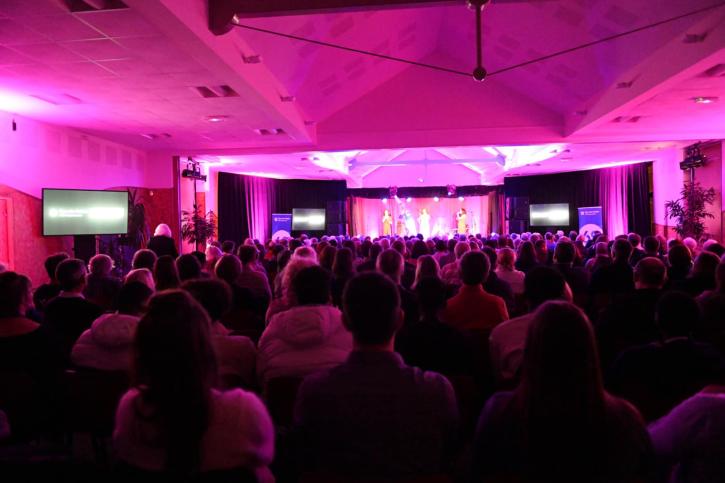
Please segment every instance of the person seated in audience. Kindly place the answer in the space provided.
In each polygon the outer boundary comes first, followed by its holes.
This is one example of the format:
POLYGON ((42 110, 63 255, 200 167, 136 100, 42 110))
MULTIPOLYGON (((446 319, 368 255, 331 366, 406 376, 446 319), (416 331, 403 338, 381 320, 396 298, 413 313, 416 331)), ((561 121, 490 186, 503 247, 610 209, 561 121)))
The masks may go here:
POLYGON ((308 267, 317 265, 316 261, 310 258, 305 257, 295 258, 291 258, 289 262, 286 266, 282 274, 282 279, 280 285, 281 296, 275 299, 270 303, 265 316, 265 321, 268 323, 275 314, 287 310, 293 306, 295 302, 294 297, 290 295, 292 281, 298 272, 308 267))
POLYGON ((520 271, 515 268, 516 256, 514 250, 506 247, 499 250, 497 260, 497 266, 495 272, 498 277, 510 285, 514 296, 521 295, 524 291, 524 280, 525 276, 524 272, 520 271))
POLYGON ((204 309, 185 291, 171 290, 152 297, 147 312, 139 322, 135 340, 135 360, 132 388, 122 397, 117 410, 113 442, 119 461, 141 470, 165 473, 180 481, 198 473, 243 468, 256 473, 263 481, 272 481, 267 467, 274 457, 274 430, 268 412, 256 395, 239 389, 223 392, 213 389, 218 373, 210 332, 210 321, 204 309))
POLYGON ((416 272, 415 280, 412 286, 412 290, 415 290, 418 284, 424 279, 433 278, 440 279, 440 268, 435 258, 431 255, 425 255, 418 258, 416 272))
POLYGON ((705 251, 703 251, 696 257, 691 271, 684 280, 677 281, 673 284, 672 289, 683 291, 695 297, 708 290, 714 289, 716 285, 716 278, 715 273, 720 260, 715 254, 705 251))
POLYGON ((156 290, 155 283, 152 271, 146 268, 132 269, 124 278, 124 283, 128 283, 135 282, 141 283, 147 286, 153 293, 156 290))
POLYGON ((147 248, 155 253, 159 257, 167 255, 174 259, 178 258, 178 250, 170 228, 167 224, 162 223, 157 226, 155 230, 154 235, 149 241, 147 245, 147 248))
POLYGON ((356 269, 358 273, 365 271, 375 271, 378 257, 383 250, 382 245, 378 243, 375 243, 370 246, 368 250, 368 258, 361 263, 357 265, 356 269))
POLYGON ((402 286, 401 282, 405 264, 403 257, 395 250, 391 249, 384 252, 378 257, 377 270, 378 272, 388 276, 398 287, 401 303, 401 307, 404 314, 404 323, 406 327, 411 325, 419 320, 418 303, 415 293, 408 289, 402 286))
POLYGON ((672 288, 683 282, 689 274, 692 268, 692 255, 689 249, 684 244, 677 242, 672 245, 667 254, 668 268, 668 284, 666 288, 672 288))
POLYGON ((236 255, 224 254, 217 262, 214 273, 216 278, 227 283, 232 292, 232 306, 230 311, 222 317, 221 321, 223 325, 231 330, 244 333, 255 341, 259 338, 264 328, 264 316, 262 308, 250 290, 239 286, 237 280, 242 270, 241 263, 236 255))
POLYGON ((242 266, 242 271, 237 280, 238 285, 251 291, 255 296, 261 300, 262 305, 268 305, 272 295, 267 274, 262 270, 260 270, 257 264, 259 256, 257 248, 253 245, 241 245, 238 250, 238 256, 242 266))
POLYGON ((454 249, 456 260, 447 264, 441 271, 441 278, 448 286, 460 286, 462 283, 460 279, 460 258, 471 249, 469 244, 466 242, 457 242, 454 249))
POLYGON ((665 261, 660 252, 660 240, 655 236, 646 236, 643 242, 643 245, 645 257, 657 258, 664 262, 665 261))
POLYGON ((529 328, 525 345, 521 382, 515 391, 495 393, 487 402, 480 416, 473 446, 472 481, 534 481, 541 482, 644 481, 650 470, 651 443, 640 415, 626 402, 608 394, 603 387, 592 329, 584 313, 574 305, 563 301, 551 301, 539 307, 529 328))
POLYGON ((114 264, 113 259, 109 256, 105 254, 99 254, 94 256, 90 259, 88 268, 89 272, 86 278, 86 284, 84 288, 83 295, 88 301, 100 307, 105 311, 113 311, 116 307, 116 300, 122 284, 120 280, 112 275, 114 264))
POLYGON ((565 300, 567 297, 566 282, 562 274, 553 268, 540 266, 534 268, 526 275, 524 296, 529 310, 527 314, 501 323, 492 329, 490 336, 489 350, 495 378, 501 385, 507 385, 518 380, 523 358, 526 336, 534 318, 536 309, 544 303, 551 300, 565 300))
MULTIPOLYGON (((441 260, 448 258, 449 253, 447 244, 444 240, 440 239, 436 239, 433 243, 434 247, 433 258, 440 264, 441 260)), ((428 250, 427 253, 431 253, 428 250)))
POLYGON ((447 245, 447 253, 439 258, 438 261, 440 268, 442 269, 449 264, 455 262, 458 258, 454 252, 456 246, 458 241, 454 238, 448 240, 447 245))
POLYGON ((633 270, 629 262, 632 250, 632 246, 627 239, 620 238, 615 240, 612 246, 612 263, 608 265, 600 267, 593 271, 590 283, 590 308, 591 314, 596 314, 610 302, 614 296, 630 294, 635 288, 633 270))
POLYGON ((401 284, 404 288, 409 289, 412 287, 415 277, 416 266, 405 261, 408 255, 408 249, 405 243, 400 239, 398 239, 392 243, 391 248, 397 251, 403 258, 405 262, 402 276, 401 277, 401 284))
POLYGON ((713 240, 708 240, 713 243, 707 243, 703 246, 703 250, 714 254, 720 258, 725 255, 725 246, 713 240))
POLYGON ((660 333, 655 320, 656 306, 663 293, 663 288, 666 282, 666 268, 664 264, 659 258, 646 257, 637 264, 634 270, 635 290, 630 294, 616 296, 601 312, 596 327, 596 331, 602 366, 606 371, 618 354, 627 349, 634 346, 645 344, 659 340, 660 333))
POLYGON ((218 371, 224 382, 239 383, 247 388, 256 387, 256 381, 255 368, 257 351, 253 341, 248 336, 232 335, 231 331, 222 324, 221 320, 232 308, 232 290, 224 280, 202 279, 185 281, 181 288, 189 293, 206 311, 211 322, 210 331, 211 341, 216 353, 218 362, 218 371))
POLYGON ((334 307, 342 308, 342 295, 347 282, 356 274, 353 265, 353 252, 347 248, 342 248, 336 251, 332 271, 331 294, 334 307))
POLYGON ((82 260, 69 258, 61 262, 56 268, 56 277, 61 289, 60 294, 48 302, 45 308, 44 324, 57 337, 66 358, 69 357, 73 346, 80 335, 91 326, 92 322, 100 316, 103 312, 101 308, 85 299, 83 295, 86 279, 86 267, 82 260))
POLYGON ((136 251, 133 257, 132 262, 132 269, 140 269, 144 268, 153 271, 155 263, 158 257, 156 255, 152 250, 146 249, 141 249, 136 251))
POLYGON ((682 240, 682 244, 688 248, 693 258, 697 256, 698 252, 698 241, 691 237, 687 237, 682 240))
POLYGON ((197 279, 202 277, 202 266, 197 258, 192 254, 183 254, 178 257, 175 262, 180 282, 183 282, 188 280, 197 279))
POLYGON ((697 302, 701 312, 700 324, 693 329, 693 335, 698 340, 711 343, 719 350, 721 354, 725 355, 725 260, 721 260, 718 265, 716 271, 716 286, 714 290, 707 291, 697 297, 697 302))
POLYGON ((236 248, 236 244, 234 241, 230 240, 224 240, 221 245, 221 249, 224 254, 234 254, 236 248))
POLYGON ((623 352, 614 363, 608 378, 608 386, 615 393, 625 398, 637 406, 649 422, 662 416, 685 399, 693 395, 725 373, 725 360, 712 346, 692 340, 692 327, 696 325, 699 314, 698 306, 692 297, 682 292, 666 292, 657 303, 656 314, 656 321, 661 333, 661 341, 631 348, 623 352))
POLYGON ((293 251, 292 260, 301 259, 307 259, 316 263, 317 263, 317 255, 315 251, 311 247, 305 246, 300 246, 293 251))
POLYGON ((510 285, 505 281, 500 279, 494 270, 496 269, 498 256, 495 249, 485 245, 481 250, 489 259, 490 267, 488 275, 483 286, 488 293, 501 297, 506 304, 507 309, 509 313, 515 310, 515 304, 514 295, 510 285))
POLYGON ((543 239, 537 239, 534 244, 534 248, 536 256, 537 261, 539 265, 547 266, 549 263, 550 257, 546 241, 543 239))
POLYGON ((154 278, 157 291, 178 288, 181 282, 174 258, 168 255, 162 255, 156 261, 154 267, 154 278))
POLYGON ((296 452, 302 472, 337 475, 342 482, 347 477, 375 477, 396 478, 439 474, 447 468, 458 423, 458 413, 455 395, 450 383, 441 375, 406 365, 393 349, 396 332, 402 327, 403 320, 398 289, 390 279, 378 273, 366 272, 352 279, 348 284, 344 296, 344 324, 353 335, 354 349, 345 362, 337 367, 308 376, 299 387, 294 411, 296 452))
POLYGON ((61 288, 56 278, 56 271, 58 264, 69 258, 68 253, 60 252, 45 258, 44 266, 49 278, 49 282, 42 285, 36 289, 33 295, 33 301, 35 309, 43 311, 46 304, 60 293, 61 288))
POLYGON ((491 265, 488 256, 482 252, 475 252, 471 251, 463 255, 460 261, 460 277, 463 283, 457 295, 448 300, 446 307, 442 315, 444 321, 459 330, 489 330, 509 318, 507 309, 504 300, 498 296, 487 293, 484 289, 483 285, 488 277, 491 265))
POLYGON ((627 238, 630 243, 632 247, 632 253, 630 257, 630 263, 632 267, 636 266, 638 262, 647 256, 646 252, 639 246, 642 244, 642 240, 641 236, 636 233, 629 233, 627 238))
POLYGON ((595 272, 602 267, 612 265, 612 259, 610 255, 608 244, 605 242, 597 242, 594 247, 594 255, 590 258, 589 258, 585 264, 585 269, 591 273, 595 272))
POLYGON ((320 266, 321 266, 331 272, 332 272, 335 258, 337 252, 336 248, 327 244, 319 251, 319 256, 320 266))
POLYGON ((725 381, 721 380, 717 383, 706 387, 696 394, 680 403, 668 414, 650 425, 648 429, 658 463, 662 466, 663 480, 667 479, 673 483, 693 483, 721 481, 725 471, 725 447, 722 441, 725 430, 725 381))
POLYGON ((583 309, 588 306, 590 273, 583 268, 574 266, 576 257, 576 248, 574 244, 569 241, 559 241, 555 246, 552 260, 553 262, 552 267, 562 274, 573 295, 573 302, 578 306, 583 309))
POLYGON ((200 267, 200 277, 203 278, 207 277, 209 274, 203 269, 206 265, 206 252, 198 250, 195 250, 190 253, 198 262, 200 267))
POLYGON ((441 321, 440 315, 446 304, 446 286, 439 278, 431 277, 422 280, 416 284, 415 292, 419 304, 420 320, 401 329, 396 336, 395 343, 395 348, 407 365, 445 374, 470 374, 475 370, 470 348, 465 336, 457 330, 441 321))
POLYGON ((314 265, 305 268, 298 272, 293 279, 288 295, 294 300, 292 307, 273 316, 260 339, 257 367, 258 378, 263 388, 271 378, 285 376, 304 376, 318 370, 333 367, 345 361, 352 349, 352 337, 342 324, 342 313, 331 304, 330 285, 330 273, 321 267, 314 265))
POLYGON ((515 268, 520 271, 527 273, 532 268, 539 265, 536 254, 534 245, 531 241, 528 240, 521 242, 518 248, 517 258, 515 264, 515 268))
POLYGON ((71 361, 75 366, 108 371, 131 371, 133 341, 138 323, 153 292, 149 287, 139 282, 127 282, 121 288, 118 298, 118 308, 116 312, 102 315, 93 322, 90 329, 84 331, 74 345, 71 354, 71 361))
POLYGON ((204 270, 209 273, 212 274, 217 261, 220 259, 223 254, 220 248, 209 244, 205 252, 206 258, 206 262, 204 266, 204 270))

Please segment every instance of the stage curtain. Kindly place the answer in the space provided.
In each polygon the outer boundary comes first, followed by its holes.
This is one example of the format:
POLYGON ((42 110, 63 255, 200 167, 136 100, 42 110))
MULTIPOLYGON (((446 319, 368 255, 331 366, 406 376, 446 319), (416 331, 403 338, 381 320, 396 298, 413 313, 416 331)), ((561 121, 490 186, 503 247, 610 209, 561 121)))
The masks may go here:
POLYGON ((246 192, 245 188, 244 177, 230 173, 219 172, 218 175, 218 186, 217 191, 218 201, 218 238, 223 241, 226 240, 232 240, 238 242, 242 241, 249 236, 248 211, 246 208, 246 192))
POLYGON ((276 189, 276 184, 274 179, 258 177, 244 176, 243 181, 245 193, 245 207, 248 214, 247 219, 247 231, 250 237, 256 239, 263 241, 271 235, 271 224, 273 200, 276 189))

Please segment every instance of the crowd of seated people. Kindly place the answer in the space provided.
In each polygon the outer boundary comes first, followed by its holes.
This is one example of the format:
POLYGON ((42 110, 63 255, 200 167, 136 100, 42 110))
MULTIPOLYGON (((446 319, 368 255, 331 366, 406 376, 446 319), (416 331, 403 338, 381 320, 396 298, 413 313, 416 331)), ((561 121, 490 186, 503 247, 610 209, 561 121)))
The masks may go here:
POLYGON ((428 240, 421 237, 319 237, 213 242, 203 251, 179 255, 169 228, 161 224, 147 247, 134 253, 130 271, 117 279, 112 257, 99 253, 86 263, 61 252, 46 258, 47 282, 34 288, 27 277, 4 268, 0 272, 0 462, 22 444, 36 449, 39 440, 65 445, 68 378, 86 374, 123 375, 125 383, 110 415, 108 471, 121 476, 162 475, 174 481, 191 481, 199 475, 230 474, 238 481, 394 481, 552 481, 723 481, 725 452, 721 434, 725 427, 725 248, 714 240, 672 239, 634 234, 582 236, 562 233, 460 236, 428 240))

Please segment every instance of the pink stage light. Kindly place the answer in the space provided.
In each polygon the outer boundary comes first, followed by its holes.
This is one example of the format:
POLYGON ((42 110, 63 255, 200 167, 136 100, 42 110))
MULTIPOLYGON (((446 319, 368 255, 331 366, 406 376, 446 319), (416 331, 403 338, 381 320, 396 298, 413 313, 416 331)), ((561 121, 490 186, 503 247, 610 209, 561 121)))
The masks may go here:
POLYGON ((410 197, 409 196, 406 200, 406 202, 410 203, 411 201, 412 203, 412 198, 410 197))
POLYGON ((459 195, 458 199, 461 203, 462 202, 464 201, 464 197, 460 196, 459 195))
POLYGON ((434 202, 439 202, 439 196, 438 198, 437 196, 433 198, 434 202))
POLYGON ((388 201, 388 199, 387 198, 383 198, 382 200, 381 198, 382 203, 387 203, 388 201))

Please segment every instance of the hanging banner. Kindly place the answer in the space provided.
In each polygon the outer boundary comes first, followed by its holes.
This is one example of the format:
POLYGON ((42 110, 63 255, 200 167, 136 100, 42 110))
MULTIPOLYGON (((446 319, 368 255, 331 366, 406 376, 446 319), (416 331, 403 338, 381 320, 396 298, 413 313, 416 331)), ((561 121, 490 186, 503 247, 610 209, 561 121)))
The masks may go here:
POLYGON ((578 207, 579 229, 579 234, 585 234, 590 235, 595 232, 603 233, 603 212, 601 206, 597 206, 593 207, 578 207))
POLYGON ((290 237, 292 229, 292 214, 290 213, 288 214, 272 214, 272 239, 275 240, 279 238, 283 238, 290 237))

